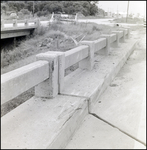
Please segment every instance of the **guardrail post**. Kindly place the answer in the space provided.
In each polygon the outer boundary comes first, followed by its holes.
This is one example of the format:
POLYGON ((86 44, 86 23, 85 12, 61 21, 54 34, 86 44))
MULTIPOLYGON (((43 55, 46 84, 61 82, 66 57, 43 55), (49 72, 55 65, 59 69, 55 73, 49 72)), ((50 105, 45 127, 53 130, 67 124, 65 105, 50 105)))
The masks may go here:
POLYGON ((64 52, 50 51, 45 53, 46 54, 57 54, 58 56, 58 90, 60 94, 64 86, 64 82, 65 70, 65 53, 64 52))
POLYGON ((116 47, 119 47, 119 38, 120 40, 119 35, 119 31, 113 31, 111 32, 116 34, 116 47))
POLYGON ((26 18, 25 23, 25 27, 28 27, 28 20, 26 18))
POLYGON ((13 23, 13 27, 17 27, 17 20, 14 20, 13 23))
POLYGON ((81 45, 88 45, 89 47, 89 57, 85 59, 83 59, 83 60, 79 62, 79 68, 84 69, 92 70, 94 65, 94 58, 95 46, 95 42, 93 41, 82 41, 78 44, 81 45))
POLYGON ((123 31, 123 35, 122 42, 125 42, 125 29, 120 29, 120 31, 123 31))
POLYGON ((64 81, 65 71, 65 54, 63 52, 59 52, 57 53, 58 55, 58 61, 59 71, 58 69, 59 74, 58 78, 60 79, 58 79, 59 83, 58 82, 59 89, 59 93, 61 93, 63 89, 64 85, 64 81))
POLYGON ((34 22, 37 27, 40 26, 40 20, 38 19, 36 19, 35 22, 34 22))
POLYGON ((108 55, 110 50, 110 35, 103 34, 99 37, 104 38, 106 38, 106 46, 103 50, 98 52, 100 54, 108 55))
POLYGON ((126 37, 127 39, 130 38, 130 27, 125 27, 126 30, 127 28, 127 36, 126 37))
POLYGON ((4 21, 1 21, 1 28, 4 28, 4 21))
POLYGON ((49 62, 49 79, 48 79, 43 82, 39 84, 35 87, 35 96, 50 98, 53 98, 58 95, 58 55, 56 54, 48 54, 42 53, 37 55, 36 56, 36 60, 45 60, 49 62))

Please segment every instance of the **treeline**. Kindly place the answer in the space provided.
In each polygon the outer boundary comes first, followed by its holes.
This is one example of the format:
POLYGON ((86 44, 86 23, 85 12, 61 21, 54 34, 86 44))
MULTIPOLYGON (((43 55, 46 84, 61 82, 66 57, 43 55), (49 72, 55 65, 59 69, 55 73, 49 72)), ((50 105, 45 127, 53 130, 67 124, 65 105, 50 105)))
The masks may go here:
POLYGON ((47 16, 45 15, 50 14, 53 12, 60 12, 70 14, 82 13, 85 16, 93 16, 99 13, 97 5, 96 5, 98 1, 1 1, 1 13, 6 13, 12 11, 17 12, 15 13, 20 13, 20 12, 24 14, 31 13, 36 15, 40 17, 41 16, 47 16))

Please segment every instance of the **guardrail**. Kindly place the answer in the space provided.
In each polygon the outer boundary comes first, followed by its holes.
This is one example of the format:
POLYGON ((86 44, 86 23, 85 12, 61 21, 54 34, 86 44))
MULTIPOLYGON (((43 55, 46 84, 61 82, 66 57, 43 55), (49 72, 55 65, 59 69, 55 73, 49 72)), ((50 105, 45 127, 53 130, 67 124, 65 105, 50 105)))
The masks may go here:
POLYGON ((2 20, 1 23, 1 29, 2 31, 7 30, 14 29, 25 28, 34 27, 35 28, 39 25, 40 21, 38 20, 12 20, 14 21, 6 20, 2 20))
POLYGON ((65 52, 59 52, 51 51, 43 53, 36 55, 36 62, 35 62, 31 64, 20 68, 2 75, 1 76, 1 104, 2 104, 10 100, 29 89, 30 88, 35 86, 35 96, 43 97, 52 98, 58 95, 63 90, 65 78, 65 69, 66 69, 73 65, 77 63, 79 63, 79 68, 83 69, 92 70, 94 65, 94 59, 95 55, 99 50, 103 51, 105 55, 108 55, 110 50, 110 44, 115 43, 117 47, 118 45, 119 47, 119 42, 122 37, 124 43, 125 39, 130 37, 129 36, 130 32, 129 29, 123 29, 122 27, 121 31, 114 31, 112 34, 108 35, 102 35, 99 39, 92 41, 82 41, 80 42, 78 47, 65 52))
POLYGON ((3 75, 1 75, 1 104, 2 104, 14 98, 31 88, 49 78, 49 65, 47 61, 37 61, 35 62, 30 64, 23 67, 17 69, 13 71, 6 73, 3 75))
POLYGON ((64 14, 60 13, 61 14, 56 14, 53 12, 51 17, 50 22, 59 21, 67 22, 71 22, 76 23, 77 21, 77 14, 75 15, 64 14), (72 17, 71 18, 71 16, 72 16, 72 17))
POLYGON ((38 27, 40 24, 39 20, 16 20, 12 21, 2 21, 1 24, 1 39, 12 38, 14 37, 15 39, 15 37, 24 36, 31 34, 34 29, 38 27))

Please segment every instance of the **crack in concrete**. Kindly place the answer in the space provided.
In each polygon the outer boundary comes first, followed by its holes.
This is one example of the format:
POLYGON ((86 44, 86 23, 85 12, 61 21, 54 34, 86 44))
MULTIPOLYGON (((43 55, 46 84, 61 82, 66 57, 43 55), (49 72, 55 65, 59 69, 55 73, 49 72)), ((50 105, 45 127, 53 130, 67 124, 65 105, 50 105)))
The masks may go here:
POLYGON ((145 147, 146 145, 147 144, 141 141, 135 137, 122 130, 109 122, 100 117, 96 114, 95 113, 91 113, 89 112, 90 115, 92 115, 97 118, 109 125, 117 129, 121 132, 133 139, 138 142, 144 145, 145 147))
POLYGON ((61 94, 59 95, 69 96, 82 98, 86 98, 88 103, 88 114, 92 115, 97 118, 109 125, 112 126, 112 127, 117 129, 121 132, 133 139, 138 142, 144 145, 145 147, 146 145, 147 144, 143 142, 131 135, 117 127, 109 122, 100 117, 96 114, 95 113, 91 113, 90 110, 89 105, 90 107, 90 100, 89 102, 90 98, 82 96, 73 95, 67 94, 61 94))
POLYGON ((74 115, 69 116, 69 118, 63 123, 62 127, 67 123, 65 122, 69 122, 67 121, 74 115))

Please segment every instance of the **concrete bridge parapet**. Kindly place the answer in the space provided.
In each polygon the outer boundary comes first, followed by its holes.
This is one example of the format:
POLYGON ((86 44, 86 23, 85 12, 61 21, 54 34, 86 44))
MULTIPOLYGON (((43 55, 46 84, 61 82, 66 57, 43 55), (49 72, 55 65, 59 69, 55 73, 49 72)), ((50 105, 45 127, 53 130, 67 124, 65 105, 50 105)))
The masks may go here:
POLYGON ((91 108, 95 103, 100 95, 110 83, 128 58, 133 49, 134 44, 134 40, 130 40, 131 44, 128 48, 128 43, 119 43, 119 40, 122 39, 125 32, 125 37, 129 33, 126 29, 124 33, 123 31, 118 31, 113 34, 107 35, 103 35, 98 39, 94 41, 81 41, 78 47, 66 52, 58 52, 50 51, 36 55, 36 62, 3 75, 1 79, 2 95, 3 103, 10 100, 29 88, 35 87, 35 96, 30 99, 12 111, 2 117, 2 123, 1 146, 2 148, 17 149, 60 149, 65 147, 69 140, 80 125, 83 119, 91 110, 91 108), (79 68, 73 72, 66 76, 65 75, 65 70, 76 63, 79 63, 79 68), (111 43, 119 44, 119 48, 112 48, 111 43), (7 98, 7 91, 13 95, 7 98), (103 55, 99 54, 100 51, 105 51, 103 55), (17 94, 14 93, 18 90, 17 94))
POLYGON ((1 24, 1 39, 11 38, 14 37, 14 38, 16 37, 29 35, 32 31, 33 30, 39 26, 40 25, 40 21, 38 20, 14 20, 12 21, 2 21, 1 24))

